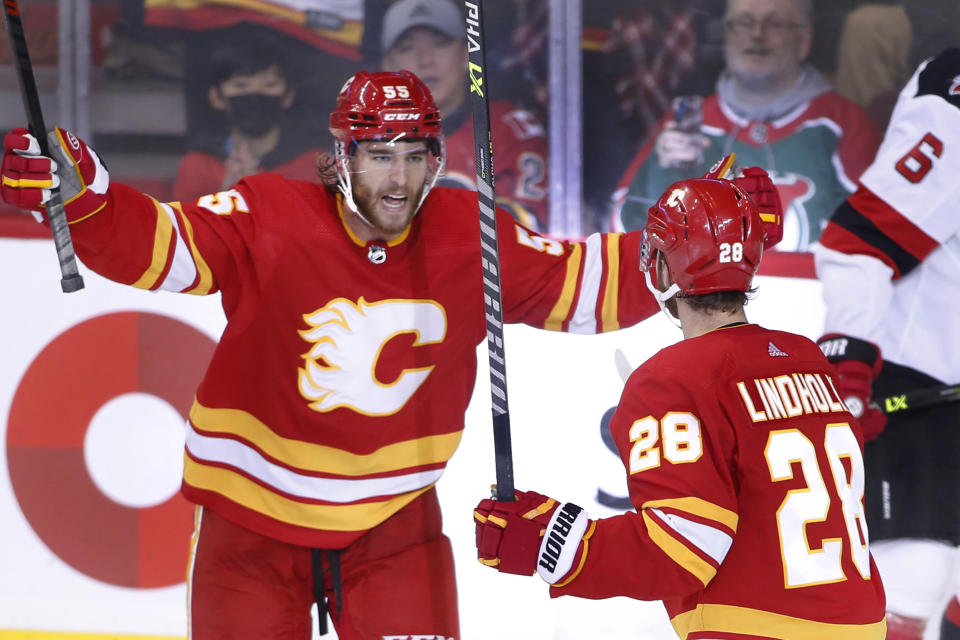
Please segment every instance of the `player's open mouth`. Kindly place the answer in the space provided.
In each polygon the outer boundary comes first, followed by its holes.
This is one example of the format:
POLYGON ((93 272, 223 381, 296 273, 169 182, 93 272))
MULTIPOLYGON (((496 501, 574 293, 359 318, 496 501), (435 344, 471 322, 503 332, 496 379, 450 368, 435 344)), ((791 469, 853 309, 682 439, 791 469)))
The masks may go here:
POLYGON ((383 196, 381 199, 386 206, 391 209, 400 209, 406 206, 407 200, 407 196, 403 195, 388 195, 383 196))

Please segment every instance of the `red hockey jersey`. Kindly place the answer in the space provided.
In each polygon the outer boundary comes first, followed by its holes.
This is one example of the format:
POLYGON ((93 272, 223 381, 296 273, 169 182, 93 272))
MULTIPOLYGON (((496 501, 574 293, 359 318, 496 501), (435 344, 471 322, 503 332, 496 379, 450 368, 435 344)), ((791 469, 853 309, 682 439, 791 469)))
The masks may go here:
MULTIPOLYGON (((220 291, 228 323, 197 393, 187 436, 183 492, 191 500, 253 530, 290 543, 323 548, 343 547, 432 487, 459 443, 476 374, 476 348, 486 337, 477 197, 464 189, 434 188, 405 235, 389 243, 362 243, 345 227, 339 196, 319 185, 267 174, 248 177, 231 190, 203 197, 194 203, 162 203, 120 184, 111 185, 104 209, 71 225, 78 256, 91 268, 116 281, 140 287, 203 294, 220 291)), ((587 334, 634 324, 657 310, 638 269, 640 234, 592 236, 580 243, 564 243, 534 234, 498 210, 504 321, 587 334)))
POLYGON ((861 430, 838 397, 831 376, 832 369, 816 345, 807 338, 748 324, 717 330, 663 349, 631 375, 610 425, 628 475, 629 492, 636 511, 598 521, 581 572, 566 586, 552 589, 552 594, 599 598, 623 595, 646 600, 663 599, 675 630, 683 639, 882 639, 885 635, 885 602, 882 584, 871 556, 863 507, 864 476, 861 430))
MULTIPOLYGON (((490 119, 492 128, 495 189, 498 204, 512 213, 516 219, 529 228, 541 232, 549 230, 549 189, 547 157, 548 145, 545 129, 532 113, 504 101, 494 101, 490 106, 490 119)), ((476 189, 476 163, 472 122, 470 116, 463 119, 458 114, 444 121, 445 142, 447 159, 445 172, 440 184, 476 189), (458 121, 463 123, 453 128, 458 121)))

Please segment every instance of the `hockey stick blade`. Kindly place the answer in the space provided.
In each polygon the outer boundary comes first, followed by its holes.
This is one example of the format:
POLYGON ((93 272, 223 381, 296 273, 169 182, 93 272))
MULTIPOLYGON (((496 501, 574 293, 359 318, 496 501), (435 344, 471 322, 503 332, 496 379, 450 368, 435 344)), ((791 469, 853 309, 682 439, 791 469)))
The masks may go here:
POLYGON ((468 89, 473 115, 480 235, 486 320, 488 355, 490 374, 496 474, 496 498, 501 501, 515 500, 514 490, 512 452, 504 351, 499 252, 495 205, 492 152, 492 136, 490 126, 488 88, 485 84, 486 62, 484 37, 482 0, 464 1, 468 54, 468 89))
POLYGON ((618 374, 625 384, 633 372, 633 368, 630 364, 624 352, 620 348, 616 348, 614 356, 614 361, 618 374))
POLYGON ((596 501, 603 506, 614 509, 625 510, 632 510, 634 507, 629 497, 618 496, 608 493, 601 488, 597 489, 596 501))
POLYGON ((960 401, 960 384, 956 385, 942 385, 933 387, 917 389, 876 399, 875 403, 882 412, 888 415, 920 408, 960 401))
MULTIPOLYGON (((5 22, 20 86, 24 106, 30 132, 38 141, 42 155, 46 156, 50 155, 38 92, 27 47, 26 40, 17 0, 3 0, 5 22)), ((67 294, 84 288, 83 278, 78 271, 74 249, 59 189, 54 188, 46 207, 61 272, 61 288, 67 294)))

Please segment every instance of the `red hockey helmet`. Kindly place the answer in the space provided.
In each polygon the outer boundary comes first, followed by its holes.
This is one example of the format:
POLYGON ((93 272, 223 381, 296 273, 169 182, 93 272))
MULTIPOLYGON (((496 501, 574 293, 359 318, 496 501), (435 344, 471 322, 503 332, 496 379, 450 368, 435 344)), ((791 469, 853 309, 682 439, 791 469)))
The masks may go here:
POLYGON ((345 143, 354 140, 391 140, 401 137, 405 139, 439 139, 442 135, 440 114, 426 85, 412 73, 408 71, 374 73, 360 72, 348 79, 340 91, 335 108, 330 116, 330 131, 337 140, 345 143))
POLYGON ((341 89, 335 107, 330 116, 330 130, 335 139, 335 154, 339 186, 347 206, 362 218, 367 219, 359 210, 353 197, 350 157, 352 147, 357 141, 378 140, 391 143, 404 141, 425 140, 432 155, 432 162, 425 179, 418 209, 442 173, 445 162, 445 149, 440 114, 426 85, 415 75, 408 71, 393 72, 360 72, 348 79, 341 89))
POLYGON ((765 239, 763 224, 756 204, 740 187, 730 180, 697 178, 680 181, 671 185, 649 211, 641 257, 642 266, 656 280, 657 251, 663 254, 669 274, 679 291, 685 294, 701 294, 720 291, 747 291, 759 266, 765 239))

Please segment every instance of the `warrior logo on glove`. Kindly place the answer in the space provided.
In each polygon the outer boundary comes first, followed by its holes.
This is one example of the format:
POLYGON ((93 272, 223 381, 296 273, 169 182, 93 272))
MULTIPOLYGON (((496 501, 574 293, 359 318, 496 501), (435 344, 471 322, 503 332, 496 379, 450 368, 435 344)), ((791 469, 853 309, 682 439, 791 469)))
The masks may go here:
POLYGON ((579 572, 586 558, 589 539, 595 530, 595 524, 581 507, 571 503, 561 503, 535 492, 516 491, 514 502, 503 502, 492 499, 481 500, 474 512, 478 558, 481 563, 496 568, 501 572, 523 575, 531 575, 536 572, 549 584, 559 586, 569 583, 579 572))

